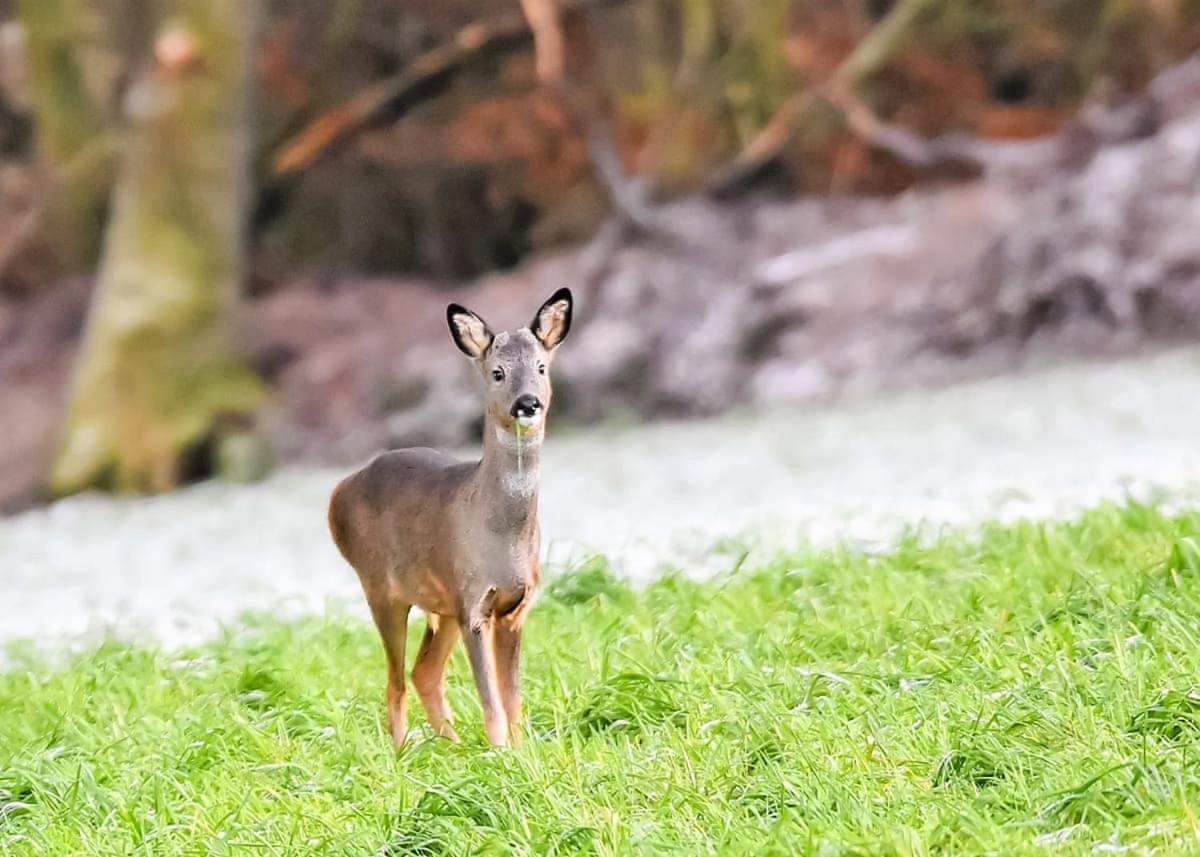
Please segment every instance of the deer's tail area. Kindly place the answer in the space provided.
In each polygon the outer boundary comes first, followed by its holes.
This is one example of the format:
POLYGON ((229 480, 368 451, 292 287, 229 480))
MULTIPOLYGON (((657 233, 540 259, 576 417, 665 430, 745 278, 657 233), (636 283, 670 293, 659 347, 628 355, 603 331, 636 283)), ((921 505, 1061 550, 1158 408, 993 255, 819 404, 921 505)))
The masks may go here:
POLYGON ((348 546, 349 525, 347 519, 347 504, 343 495, 346 485, 346 480, 341 480, 331 494, 327 512, 329 529, 333 540, 340 552, 347 562, 351 562, 348 546))

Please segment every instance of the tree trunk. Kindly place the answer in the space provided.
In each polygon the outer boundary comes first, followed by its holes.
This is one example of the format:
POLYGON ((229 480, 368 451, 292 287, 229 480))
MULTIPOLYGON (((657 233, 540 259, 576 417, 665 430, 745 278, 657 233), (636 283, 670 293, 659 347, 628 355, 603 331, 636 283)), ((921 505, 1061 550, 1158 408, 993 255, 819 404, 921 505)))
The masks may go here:
POLYGON ((125 109, 128 126, 101 266, 99 282, 76 371, 63 442, 51 476, 51 489, 60 495, 92 487, 138 492, 167 490, 189 474, 198 450, 212 450, 222 425, 243 422, 261 401, 262 384, 234 352, 233 324, 242 274, 249 169, 248 96, 255 2, 248 0, 173 0, 167 5, 174 15, 155 37, 155 62, 128 90, 125 109))
POLYGON ((90 11, 83 0, 18 0, 18 14, 26 36, 26 55, 29 71, 29 92, 36 123, 38 157, 50 180, 52 198, 44 231, 53 238, 57 263, 67 272, 76 273, 94 264, 99 249, 103 212, 113 175, 106 145, 104 112, 87 86, 80 55, 90 11))

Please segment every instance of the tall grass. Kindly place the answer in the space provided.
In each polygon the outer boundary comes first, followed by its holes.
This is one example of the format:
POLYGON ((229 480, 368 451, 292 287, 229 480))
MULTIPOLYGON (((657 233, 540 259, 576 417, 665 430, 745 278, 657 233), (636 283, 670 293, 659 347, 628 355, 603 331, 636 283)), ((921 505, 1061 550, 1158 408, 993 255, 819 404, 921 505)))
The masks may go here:
POLYGON ((1200 852, 1200 528, 1200 513, 1168 517, 1146 506, 1096 508, 1070 524, 992 526, 980 534, 906 539, 885 556, 839 551, 783 555, 770 565, 699 584, 675 574, 633 591, 596 562, 552 582, 529 620, 524 669, 529 735, 516 750, 486 747, 465 656, 453 659, 450 695, 465 743, 455 746, 419 730, 399 755, 392 750, 382 718, 383 658, 372 627, 344 617, 256 625, 194 650, 168 652, 111 643, 55 668, 32 657, 0 678, 0 854, 645 854, 995 854, 1200 852))

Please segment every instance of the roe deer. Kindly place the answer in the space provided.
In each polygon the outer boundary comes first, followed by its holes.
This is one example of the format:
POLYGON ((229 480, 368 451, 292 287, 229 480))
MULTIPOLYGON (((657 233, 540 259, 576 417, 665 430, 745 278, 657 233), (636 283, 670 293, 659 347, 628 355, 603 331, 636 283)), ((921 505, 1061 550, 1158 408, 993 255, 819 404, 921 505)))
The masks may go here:
POLYGON ((570 290, 560 289, 540 308, 528 328, 493 334, 481 317, 454 303, 446 309, 453 342, 473 361, 486 386, 482 461, 466 463, 429 448, 385 452, 337 485, 330 500, 329 521, 332 536, 343 556, 356 569, 384 646, 387 662, 387 708, 393 741, 399 747, 407 733, 407 700, 404 673, 407 618, 414 604, 427 614, 427 626, 411 675, 434 732, 458 741, 445 695, 444 666, 461 633, 464 637, 482 706, 487 737, 494 745, 517 739, 521 713, 518 673, 522 626, 540 576, 540 538, 537 511, 540 453, 551 396, 548 366, 571 325, 573 302, 570 290))

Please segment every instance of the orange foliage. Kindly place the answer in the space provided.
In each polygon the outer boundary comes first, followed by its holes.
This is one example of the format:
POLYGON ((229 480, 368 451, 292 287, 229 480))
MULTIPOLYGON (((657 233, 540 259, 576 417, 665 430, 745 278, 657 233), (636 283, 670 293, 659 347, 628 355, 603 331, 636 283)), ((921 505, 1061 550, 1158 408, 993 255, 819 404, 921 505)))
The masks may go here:
POLYGON ((974 123, 978 134, 983 137, 1002 139, 1031 139, 1051 133, 1062 127, 1074 111, 1042 105, 1019 105, 987 104, 975 112, 974 123))

